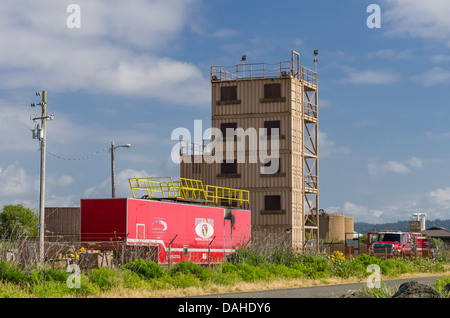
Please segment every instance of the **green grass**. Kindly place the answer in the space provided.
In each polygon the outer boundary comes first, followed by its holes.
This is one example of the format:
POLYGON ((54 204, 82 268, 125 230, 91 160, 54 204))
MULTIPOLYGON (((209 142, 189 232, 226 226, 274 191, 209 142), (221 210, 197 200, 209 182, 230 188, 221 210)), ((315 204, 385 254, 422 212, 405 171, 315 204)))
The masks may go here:
MULTIPOLYGON (((241 249, 230 262, 210 268, 184 261, 173 265, 170 269, 166 269, 151 261, 138 260, 116 268, 99 268, 81 272, 80 288, 69 288, 67 284, 70 274, 60 269, 23 270, 6 262, 0 262, 0 297, 4 298, 11 297, 15 298, 30 297, 49 298, 72 297, 94 297, 117 290, 141 290, 152 291, 156 290, 183 289, 191 287, 206 288, 212 286, 232 286, 240 282, 259 283, 279 280, 300 279, 320 280, 330 278, 341 278, 345 279, 353 277, 363 279, 371 275, 367 271, 367 265, 375 264, 379 266, 382 275, 392 277, 405 273, 425 272, 436 273, 443 272, 448 261, 444 259, 435 260, 419 258, 410 260, 398 259, 383 260, 367 255, 361 255, 351 260, 346 260, 341 257, 329 256, 317 256, 294 253, 278 250, 270 254, 258 254, 248 249, 241 249)), ((390 293, 386 288, 374 291, 377 297, 382 297, 390 293)), ((441 288, 445 285, 443 280, 436 288, 441 288)))

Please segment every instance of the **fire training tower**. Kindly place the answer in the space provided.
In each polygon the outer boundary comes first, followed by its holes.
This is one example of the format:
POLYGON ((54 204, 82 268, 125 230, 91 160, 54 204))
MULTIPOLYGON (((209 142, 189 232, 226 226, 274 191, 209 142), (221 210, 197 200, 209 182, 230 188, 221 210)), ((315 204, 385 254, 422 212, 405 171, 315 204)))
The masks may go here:
POLYGON ((318 250, 318 245, 314 244, 319 237, 318 128, 318 102, 317 51, 314 52, 315 71, 300 66, 300 54, 293 50, 291 60, 274 64, 246 64, 246 55, 242 59, 242 63, 230 68, 219 66, 211 66, 211 127, 216 128, 219 134, 213 134, 212 141, 198 140, 180 141, 180 177, 201 180, 205 183, 223 187, 244 189, 250 191, 250 200, 252 235, 252 245, 272 245, 302 250, 309 249, 318 250), (219 153, 223 156, 217 161, 219 153))

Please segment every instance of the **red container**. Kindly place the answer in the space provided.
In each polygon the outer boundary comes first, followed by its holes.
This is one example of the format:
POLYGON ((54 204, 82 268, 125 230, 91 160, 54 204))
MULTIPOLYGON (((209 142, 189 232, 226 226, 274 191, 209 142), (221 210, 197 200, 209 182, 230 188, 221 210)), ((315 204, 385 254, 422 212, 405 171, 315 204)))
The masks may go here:
POLYGON ((81 199, 81 242, 97 242, 100 249, 107 249, 122 248, 122 243, 128 246, 135 245, 158 246, 158 261, 162 264, 169 263, 169 249, 170 251, 170 262, 175 263, 184 260, 199 263, 222 263, 227 255, 235 252, 236 248, 244 246, 250 241, 251 233, 251 211, 239 209, 184 203, 125 198, 121 199, 81 199), (115 242, 119 244, 110 244, 115 242))

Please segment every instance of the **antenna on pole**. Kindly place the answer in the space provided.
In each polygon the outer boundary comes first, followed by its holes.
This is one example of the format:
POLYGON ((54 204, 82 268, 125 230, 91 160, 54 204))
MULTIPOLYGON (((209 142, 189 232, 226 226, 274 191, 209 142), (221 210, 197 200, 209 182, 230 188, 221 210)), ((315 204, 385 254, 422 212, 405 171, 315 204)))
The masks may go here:
POLYGON ((242 55, 241 60, 243 64, 243 76, 242 76, 244 79, 245 75, 245 62, 247 59, 247 55, 242 55))
POLYGON ((317 74, 317 64, 318 60, 317 57, 319 53, 319 52, 318 50, 314 50, 314 59, 315 71, 317 74))

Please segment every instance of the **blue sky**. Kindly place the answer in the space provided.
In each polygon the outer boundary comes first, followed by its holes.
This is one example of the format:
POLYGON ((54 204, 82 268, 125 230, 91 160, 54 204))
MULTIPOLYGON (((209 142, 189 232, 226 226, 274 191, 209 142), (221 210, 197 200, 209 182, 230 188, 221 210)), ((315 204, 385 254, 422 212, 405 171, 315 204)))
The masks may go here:
POLYGON ((292 1, 178 0, 151 1, 85 0, 58 1, 2 0, 0 11, 0 204, 21 203, 37 210, 39 203, 39 143, 31 138, 32 116, 38 116, 40 109, 28 106, 39 101, 35 91, 48 91, 48 112, 56 116, 47 126, 46 206, 78 206, 80 198, 110 197, 110 156, 108 148, 113 139, 117 145, 131 143, 133 147, 116 149, 116 192, 119 197, 131 196, 126 178, 153 175, 178 177, 178 166, 172 162, 170 154, 174 143, 170 135, 175 128, 185 127, 193 131, 194 120, 203 120, 204 130, 210 123, 210 65, 236 65, 244 53, 248 63, 275 63, 289 60, 292 49, 300 53, 302 65, 313 69, 313 50, 319 49, 320 208, 353 216, 356 222, 382 223, 408 219, 413 212, 426 212, 429 220, 450 218, 450 129, 449 125, 450 51, 450 2, 443 0, 398 0, 292 1), (366 10, 371 3, 379 5, 381 12, 381 28, 368 28, 366 21, 370 14, 366 10), (66 8, 73 3, 80 7, 80 28, 68 28, 66 8))

